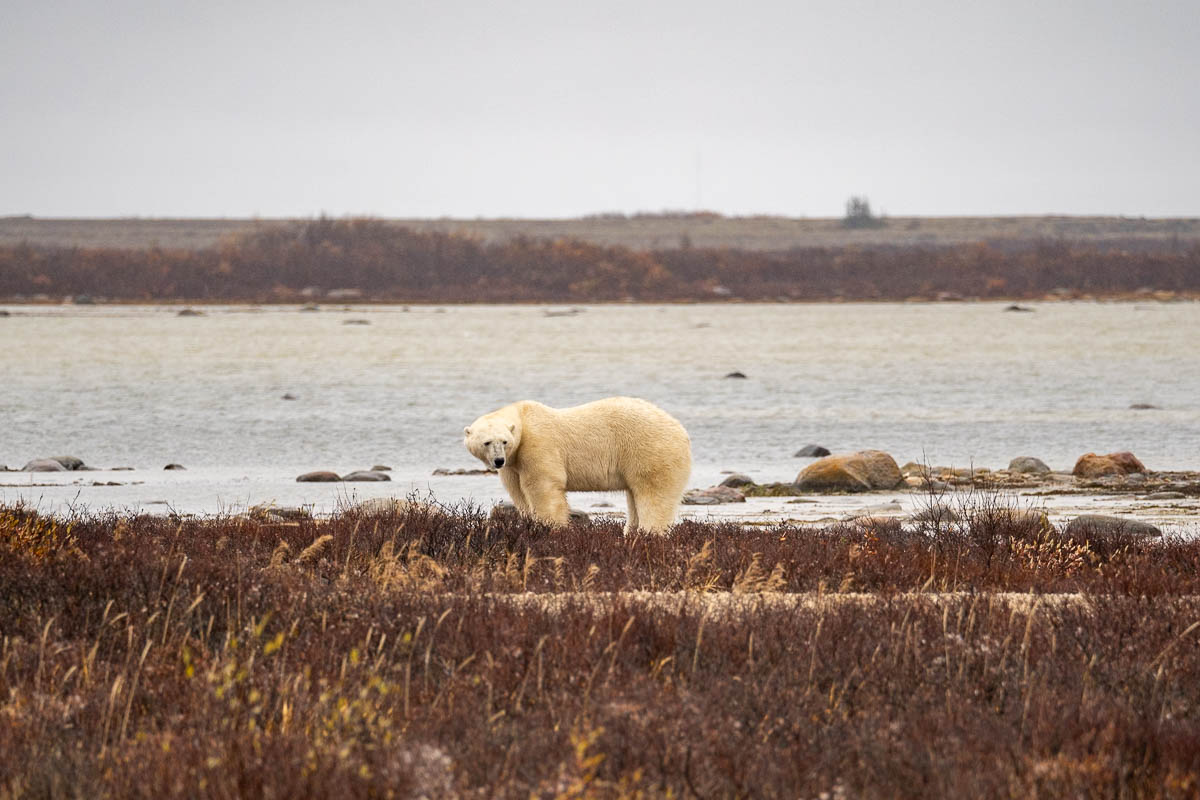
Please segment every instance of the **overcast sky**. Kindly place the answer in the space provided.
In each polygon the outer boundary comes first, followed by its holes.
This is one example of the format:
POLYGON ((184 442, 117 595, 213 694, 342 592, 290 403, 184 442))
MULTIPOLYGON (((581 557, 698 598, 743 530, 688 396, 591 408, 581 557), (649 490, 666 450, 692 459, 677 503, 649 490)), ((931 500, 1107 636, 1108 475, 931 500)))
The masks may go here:
POLYGON ((0 213, 46 216, 514 216, 560 217, 598 212, 705 208, 729 214, 839 215, 849 194, 867 195, 876 209, 894 215, 1083 214, 1200 216, 1200 17, 1195 0, 864 2, 639 0, 635 2, 310 2, 0 0, 0 213))

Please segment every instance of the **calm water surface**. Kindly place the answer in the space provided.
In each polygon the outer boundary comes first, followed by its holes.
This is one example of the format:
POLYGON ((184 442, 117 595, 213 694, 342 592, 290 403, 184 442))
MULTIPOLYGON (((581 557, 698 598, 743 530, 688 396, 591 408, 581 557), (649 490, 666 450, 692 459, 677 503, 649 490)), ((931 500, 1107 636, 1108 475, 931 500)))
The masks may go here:
POLYGON ((10 307, 0 326, 0 463, 16 469, 32 458, 71 453, 98 467, 132 466, 136 472, 101 475, 126 487, 89 487, 97 475, 0 474, 0 500, 124 507, 160 504, 203 512, 260 501, 296 502, 426 491, 447 502, 470 496, 484 502, 504 495, 497 478, 431 478, 434 467, 476 467, 461 445, 461 429, 478 415, 517 399, 533 398, 560 407, 620 393, 648 398, 677 416, 691 433, 695 463, 692 485, 710 485, 726 468, 748 472, 760 480, 790 480, 807 461, 791 455, 808 442, 840 450, 877 447, 904 461, 1000 467, 1017 455, 1034 455, 1063 470, 1085 451, 1133 450, 1151 469, 1200 469, 1200 304, 1059 303, 1034 305, 1035 313, 1005 313, 1002 304, 583 306, 580 314, 547 316, 560 308, 522 306, 374 307, 304 312, 291 308, 208 308, 200 317, 178 317, 175 309, 144 307, 10 307), (293 483, 297 474, 318 468, 346 472, 376 464, 392 465, 394 484, 332 487, 293 483), (184 464, 188 472, 162 473, 169 461, 184 464), (1132 403, 1152 403, 1158 410, 1131 411, 1132 403), (749 376, 743 380, 722 377, 735 369, 749 376))

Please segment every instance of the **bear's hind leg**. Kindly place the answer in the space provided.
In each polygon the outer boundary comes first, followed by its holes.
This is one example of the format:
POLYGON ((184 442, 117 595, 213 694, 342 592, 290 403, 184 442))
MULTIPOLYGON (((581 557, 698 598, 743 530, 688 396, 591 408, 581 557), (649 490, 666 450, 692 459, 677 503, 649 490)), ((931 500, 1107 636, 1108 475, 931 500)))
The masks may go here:
POLYGON ((627 520, 623 532, 627 535, 638 529, 639 525, 639 518, 635 498, 632 491, 628 490, 625 492, 627 500, 627 520))

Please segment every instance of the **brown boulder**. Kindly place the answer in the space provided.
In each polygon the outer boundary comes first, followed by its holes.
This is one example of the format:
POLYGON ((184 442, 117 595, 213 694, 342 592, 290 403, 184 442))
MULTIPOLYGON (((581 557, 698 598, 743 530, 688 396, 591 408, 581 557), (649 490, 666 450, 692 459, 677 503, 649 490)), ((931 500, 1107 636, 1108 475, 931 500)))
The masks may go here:
POLYGON ((329 471, 315 471, 300 475, 296 479, 297 482, 337 482, 341 481, 340 476, 336 473, 329 471))
POLYGON ((1112 475, 1121 475, 1146 472, 1146 468, 1132 453, 1124 451, 1102 455, 1098 455, 1094 453, 1086 453, 1078 459, 1073 469, 1073 474, 1078 477, 1087 478, 1096 478, 1112 475))
POLYGON ((822 458, 809 465, 797 475, 796 483, 800 489, 823 491, 868 491, 876 489, 892 489, 903 482, 903 477, 894 459, 886 452, 875 450, 865 450, 847 454, 836 454, 822 458))

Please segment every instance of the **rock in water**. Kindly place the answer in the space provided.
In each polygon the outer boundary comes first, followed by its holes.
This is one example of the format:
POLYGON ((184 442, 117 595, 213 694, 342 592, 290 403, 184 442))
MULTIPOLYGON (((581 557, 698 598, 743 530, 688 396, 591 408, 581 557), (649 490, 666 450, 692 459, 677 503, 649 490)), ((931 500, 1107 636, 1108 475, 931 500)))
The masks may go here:
POLYGON ((732 379, 746 379, 747 375, 739 371, 734 371, 726 374, 723 378, 732 379))
POLYGON ((1155 405, 1147 403, 1134 403, 1129 406, 1129 409, 1134 410, 1152 410, 1160 408, 1155 405))
POLYGON ((831 455, 831 451, 823 446, 813 444, 809 444, 797 451, 793 457, 822 457, 831 455))
POLYGON ((36 459, 29 462, 20 470, 24 472, 54 472, 69 471, 59 460, 46 458, 48 459, 36 459))
POLYGON ((865 450, 852 453, 827 456, 812 463, 799 473, 796 482, 800 489, 808 491, 865 491, 894 488, 904 482, 899 467, 889 454, 876 450, 865 450))
POLYGON ((1144 473, 1147 469, 1132 453, 1125 451, 1099 455, 1090 452, 1085 454, 1078 459, 1072 471, 1076 477, 1089 478, 1096 478, 1111 475, 1123 475, 1135 473, 1144 473))
POLYGON ((722 485, 703 489, 694 489, 684 493, 681 503, 691 505, 705 505, 731 503, 745 502, 745 495, 741 492, 734 488, 722 485))
POLYGON ((165 470, 185 470, 185 467, 177 463, 171 463, 162 468, 165 470))
POLYGON ((76 471, 88 469, 81 459, 73 456, 54 456, 50 459, 59 462, 64 468, 70 471, 76 471))
POLYGON ((1012 459, 1007 469, 1011 472, 1030 474, 1039 474, 1051 472, 1050 468, 1044 462, 1037 458, 1029 456, 1023 456, 1012 459))
POLYGON ((734 473, 722 480, 719 485, 723 487, 737 488, 755 483, 752 478, 744 474, 738 473, 734 473))
POLYGON ((1142 521, 1102 515, 1082 515, 1071 520, 1064 530, 1065 534, 1075 538, 1086 539, 1088 535, 1105 534, 1124 534, 1142 537, 1160 537, 1163 533, 1158 527, 1142 521))
POLYGON ((341 480, 340 476, 336 473, 329 471, 315 471, 300 475, 296 479, 297 482, 337 482, 341 480))
POLYGON ((370 470, 360 470, 348 474, 342 477, 342 481, 353 482, 368 482, 391 481, 390 476, 383 472, 370 470))

